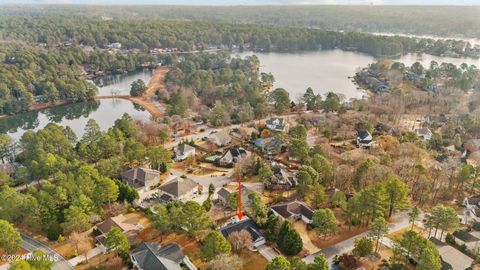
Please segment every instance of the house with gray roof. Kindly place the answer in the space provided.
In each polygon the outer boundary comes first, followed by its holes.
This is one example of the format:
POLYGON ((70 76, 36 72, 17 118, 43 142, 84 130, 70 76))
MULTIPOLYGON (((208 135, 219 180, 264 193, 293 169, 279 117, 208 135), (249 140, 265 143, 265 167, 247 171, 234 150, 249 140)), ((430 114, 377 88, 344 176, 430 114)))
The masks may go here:
POLYGON ((247 217, 248 218, 245 218, 240 221, 234 222, 223 227, 219 230, 222 235, 226 238, 228 239, 229 235, 235 232, 239 232, 243 230, 247 231, 251 236, 253 248, 257 248, 262 245, 266 242, 265 238, 261 232, 259 230, 255 224, 253 220, 247 217))
POLYGON ((442 263, 442 270, 465 270, 470 268, 473 264, 474 260, 457 249, 443 242, 438 239, 432 237, 430 239, 435 245, 438 250, 441 257, 442 263))
POLYGON ((198 270, 189 259, 188 257, 184 255, 179 245, 175 243, 168 244, 162 247, 159 243, 149 243, 143 242, 131 252, 130 257, 133 265, 133 269, 142 270, 182 270, 186 269, 193 270, 198 270))
POLYGON ((271 211, 278 216, 285 219, 289 219, 294 221, 301 220, 308 224, 312 223, 313 215, 313 210, 308 207, 305 203, 300 201, 294 200, 295 201, 285 202, 271 206, 271 211))
MULTIPOLYGON (((225 186, 219 189, 217 193, 217 199, 219 203, 225 207, 231 207, 230 202, 230 197, 232 193, 236 193, 238 192, 238 188, 237 184, 232 182, 232 183, 225 186)), ((243 207, 247 207, 248 205, 249 200, 248 196, 249 194, 249 190, 242 184, 241 183, 242 203, 243 207)))
POLYGON ((471 233, 463 230, 456 230, 452 235, 458 245, 464 245, 470 250, 477 254, 480 250, 480 239, 471 233))
POLYGON ((433 135, 433 134, 430 129, 426 128, 421 128, 419 129, 415 129, 415 133, 416 133, 418 137, 425 141, 429 141, 433 135))
POLYGON ((279 138, 275 137, 270 137, 266 138, 261 138, 257 139, 253 142, 254 146, 258 148, 264 152, 270 155, 277 154, 281 152, 284 148, 286 144, 285 145, 284 141, 279 138))
POLYGON ((160 180, 160 172, 156 170, 149 169, 140 167, 135 168, 131 169, 124 172, 121 175, 122 180, 128 185, 133 187, 140 191, 148 191, 153 186, 158 184, 160 180))
POLYGON ((163 200, 170 201, 180 201, 192 199, 195 195, 201 193, 203 186, 189 178, 176 177, 163 184, 159 188, 159 192, 163 200), (169 200, 165 197, 169 196, 170 198, 169 200))
POLYGON ((195 156, 196 151, 195 147, 185 143, 183 143, 174 148, 174 153, 175 157, 174 160, 177 161, 182 161, 190 157, 195 156))
POLYGON ((273 176, 268 180, 263 182, 266 189, 273 190, 288 190, 292 188, 296 187, 297 183, 296 174, 291 171, 287 169, 284 165, 277 163, 272 163, 271 170, 272 168, 273 176))
POLYGON ((231 143, 232 139, 226 129, 223 129, 223 130, 210 134, 209 139, 209 141, 219 147, 221 147, 229 145, 231 143))
POLYGON ((227 149, 222 156, 218 161, 219 165, 222 166, 230 166, 234 164, 235 163, 239 162, 248 156, 247 152, 244 148, 240 147, 232 147, 234 148, 227 149))
POLYGON ((267 120, 266 121, 266 127, 271 130, 273 131, 282 132, 286 131, 287 126, 286 123, 283 118, 275 117, 267 120))
POLYGON ((466 214, 469 218, 469 219, 474 221, 475 222, 480 222, 480 197, 478 196, 472 196, 474 197, 469 197, 464 199, 462 206, 466 208, 466 214))

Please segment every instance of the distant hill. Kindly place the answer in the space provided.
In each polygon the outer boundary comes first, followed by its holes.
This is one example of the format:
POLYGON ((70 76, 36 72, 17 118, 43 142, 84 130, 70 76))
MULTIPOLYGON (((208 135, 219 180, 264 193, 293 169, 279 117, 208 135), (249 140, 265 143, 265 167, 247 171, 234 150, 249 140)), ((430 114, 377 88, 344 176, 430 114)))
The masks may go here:
POLYGON ((184 20, 217 21, 232 23, 250 23, 286 26, 319 28, 340 31, 387 32, 421 35, 431 35, 453 37, 461 37, 480 38, 480 6, 322 6, 220 6, 216 7, 208 6, 96 6, 60 5, 1 6, 0 15, 30 15, 35 16, 53 14, 72 14, 101 17, 105 19, 114 18, 143 19, 165 19, 184 20))

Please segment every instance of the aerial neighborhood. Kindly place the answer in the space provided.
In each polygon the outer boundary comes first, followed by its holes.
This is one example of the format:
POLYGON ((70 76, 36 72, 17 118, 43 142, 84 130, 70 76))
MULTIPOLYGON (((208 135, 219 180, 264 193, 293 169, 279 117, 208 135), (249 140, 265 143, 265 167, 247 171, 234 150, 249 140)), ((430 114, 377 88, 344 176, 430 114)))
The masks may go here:
POLYGON ((480 52, 478 15, 476 6, 377 6, 376 2, 350 6, 282 5, 238 6, 183 6, 141 5, 129 0, 124 7, 99 1, 93 5, 63 5, 55 0, 52 5, 21 0, 19 4, 5 5, 0 1, 0 241, 0 270, 108 270, 112 269, 169 270, 480 270, 480 71, 476 66, 480 52))

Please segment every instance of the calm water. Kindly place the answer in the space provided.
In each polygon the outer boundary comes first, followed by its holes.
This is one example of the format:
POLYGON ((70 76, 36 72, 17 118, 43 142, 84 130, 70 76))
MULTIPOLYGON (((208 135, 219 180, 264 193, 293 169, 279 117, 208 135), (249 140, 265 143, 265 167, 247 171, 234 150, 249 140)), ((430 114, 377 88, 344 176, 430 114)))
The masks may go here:
POLYGON ((151 77, 152 71, 149 69, 144 69, 142 70, 135 71, 125 75, 118 74, 114 75, 108 75, 98 79, 94 82, 98 85, 103 85, 98 87, 99 92, 98 95, 101 96, 109 96, 113 93, 117 93, 121 95, 129 95, 130 90, 132 82, 138 79, 142 79, 147 85, 151 77))
POLYGON ((0 120, 0 133, 8 133, 13 139, 18 140, 28 130, 38 130, 43 128, 49 123, 56 123, 62 126, 68 126, 73 129, 79 138, 83 135, 86 124, 89 119, 95 119, 103 131, 114 125, 115 120, 119 118, 126 112, 135 119, 146 121, 150 119, 150 114, 142 108, 135 105, 128 100, 116 99, 107 99, 83 103, 78 103, 70 105, 46 109, 38 111, 33 111, 17 115, 0 120))
MULTIPOLYGON (((339 50, 327 50, 323 51, 319 51, 295 53, 256 53, 250 52, 234 53, 233 56, 239 56, 243 57, 254 54, 259 58, 261 65, 261 72, 271 72, 275 78, 274 88, 278 87, 285 88, 290 94, 290 98, 295 101, 302 96, 307 88, 311 87, 315 92, 323 95, 331 91, 344 95, 346 99, 362 97, 365 93, 357 88, 349 77, 354 75, 358 70, 378 60, 371 56, 359 53, 339 50)), ((396 59, 391 60, 403 62, 407 65, 411 65, 417 61, 422 63, 425 67, 429 67, 431 60, 437 61, 440 65, 443 61, 457 65, 464 63, 480 67, 480 59, 466 58, 439 57, 426 54, 408 54, 396 59)))
MULTIPOLYGON (((361 68, 375 61, 374 57, 358 53, 339 50, 326 50, 324 51, 319 51, 295 53, 255 53, 260 60, 262 72, 270 72, 274 75, 275 79, 274 87, 285 88, 290 94, 290 98, 295 101, 304 94, 306 89, 310 86, 316 93, 325 94, 331 91, 337 93, 343 94, 347 100, 351 98, 359 98, 363 96, 364 92, 359 90, 348 77, 353 75, 361 68)), ((245 56, 254 54, 251 52, 246 52, 233 55, 245 56)))
MULTIPOLYGON (((338 50, 319 51, 298 53, 255 53, 261 61, 261 72, 271 72, 276 80, 274 87, 281 87, 289 91, 291 99, 295 101, 302 96, 308 87, 312 87, 316 93, 325 94, 330 91, 344 95, 346 99, 362 97, 365 93, 357 88, 348 77, 353 75, 360 69, 377 60, 370 56, 358 53, 338 50)), ((76 104, 21 114, 0 120, 0 133, 7 133, 15 139, 19 139, 24 132, 29 129, 36 130, 41 129, 51 122, 57 123, 63 126, 70 126, 81 138, 86 122, 90 119, 95 119, 103 130, 110 128, 116 119, 120 118, 125 113, 130 114, 134 119, 145 120, 151 119, 149 113, 141 108, 134 106, 129 100, 101 100, 93 102, 76 104)), ((121 94, 128 94, 133 80, 141 79, 148 83, 151 76, 151 70, 145 69, 125 75, 116 75, 103 78, 96 83, 102 83, 104 87, 99 87, 99 95, 107 96, 112 94, 112 90, 117 91, 121 94)), ((408 54, 394 61, 404 62, 407 66, 419 60, 424 66, 428 66, 433 59, 439 63, 450 62, 459 65, 465 63, 480 66, 480 59, 440 57, 427 55, 408 54)), ((251 52, 232 54, 243 57, 254 54, 251 52)))

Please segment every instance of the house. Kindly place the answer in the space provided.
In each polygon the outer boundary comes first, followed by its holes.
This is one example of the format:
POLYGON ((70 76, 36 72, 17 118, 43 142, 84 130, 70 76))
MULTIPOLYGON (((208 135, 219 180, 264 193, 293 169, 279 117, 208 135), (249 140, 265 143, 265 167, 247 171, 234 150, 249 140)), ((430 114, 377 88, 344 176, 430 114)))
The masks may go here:
POLYGON ((285 219, 290 219, 296 221, 301 220, 307 224, 309 224, 312 222, 313 214, 314 213, 304 202, 296 201, 286 202, 282 203, 271 206, 271 211, 275 214, 285 219))
POLYGON ((379 94, 380 93, 389 91, 390 89, 389 83, 383 80, 379 80, 377 77, 381 74, 375 74, 371 71, 361 71, 356 74, 355 79, 361 83, 365 84, 367 87, 375 93, 379 94))
POLYGON ((369 131, 365 130, 363 131, 361 131, 357 132, 356 141, 358 146, 362 148, 368 148, 373 146, 377 143, 373 140, 373 138, 369 131))
POLYGON ((480 222, 480 197, 472 197, 468 198, 465 198, 462 204, 466 209, 466 216, 467 216, 472 220, 475 222, 480 222))
POLYGON ((283 118, 282 118, 274 117, 276 118, 271 118, 267 120, 266 121, 266 127, 271 130, 273 131, 282 132, 286 131, 286 124, 283 118))
POLYGON ((116 43, 112 43, 107 46, 108 48, 113 49, 121 49, 122 45, 121 43, 115 42, 116 43))
POLYGON ((418 128, 420 129, 415 129, 415 132, 419 138, 423 139, 421 140, 429 141, 433 135, 433 133, 429 130, 431 129, 425 128, 418 128))
POLYGON ((399 134, 398 130, 395 128, 386 124, 382 123, 379 123, 375 126, 374 130, 374 134, 384 135, 386 134, 395 136, 399 134))
POLYGON ((366 130, 362 130, 357 132, 357 143, 358 147, 365 148, 376 146, 377 144, 373 139, 372 134, 366 130))
POLYGON ((232 130, 231 136, 237 139, 238 140, 243 140, 248 141, 252 138, 252 134, 256 133, 258 131, 254 128, 250 127, 239 127, 232 130))
POLYGON ((220 232, 224 237, 228 239, 228 236, 233 233, 245 230, 250 233, 252 240, 252 245, 254 248, 258 248, 259 246, 264 245, 266 241, 265 238, 258 229, 252 219, 248 218, 245 218, 240 221, 229 224, 219 229, 220 232))
POLYGON ((438 250, 441 257, 442 263, 442 270, 446 269, 455 270, 465 270, 470 268, 474 260, 469 257, 455 248, 433 237, 429 239, 434 243, 438 250))
POLYGON ((203 186, 189 178, 176 177, 163 184, 159 187, 159 191, 160 197, 162 201, 180 201, 190 199, 196 195, 194 194, 200 194, 203 190, 203 186))
POLYGON ((404 79, 408 81, 416 83, 416 82, 420 82, 422 79, 422 77, 413 72, 408 71, 404 73, 404 79))
POLYGON ((430 93, 435 94, 439 93, 438 92, 438 88, 437 84, 433 83, 429 83, 431 84, 428 84, 422 87, 422 91, 423 90, 430 93))
POLYGON ((127 184, 141 191, 147 191, 153 186, 157 185, 160 181, 160 171, 139 167, 134 168, 123 172, 121 175, 122 180, 127 184))
POLYGON ((181 270, 186 269, 193 270, 197 269, 189 259, 188 257, 184 255, 179 245, 175 243, 168 244, 162 247, 159 243, 149 243, 143 242, 131 252, 130 257, 133 265, 133 269, 142 270, 181 270))
POLYGON ((223 130, 210 134, 209 139, 209 141, 216 145, 216 146, 221 147, 229 145, 231 143, 232 139, 225 128, 223 130))
POLYGON ((221 158, 218 161, 220 166, 230 166, 234 164, 235 163, 239 162, 249 155, 248 154, 247 152, 244 148, 240 147, 234 147, 225 151, 221 158))
POLYGON ((437 115, 430 115, 426 117, 426 121, 428 124, 433 125, 444 126, 447 122, 447 118, 445 114, 441 114, 437 115))
POLYGON ((187 159, 187 158, 195 156, 195 147, 189 145, 184 143, 185 144, 181 144, 174 148, 174 153, 175 157, 174 160, 177 161, 181 161, 187 159))
POLYGON ((110 230, 114 227, 116 227, 120 229, 122 233, 126 235, 129 240, 129 242, 133 242, 135 237, 144 227, 140 224, 128 222, 127 218, 122 214, 117 216, 108 218, 102 222, 99 223, 94 226, 94 231, 97 231, 97 235, 96 239, 99 243, 103 245, 105 241, 107 235, 110 230))
POLYGON ((269 181, 265 181, 264 184, 266 189, 275 190, 288 190, 295 187, 297 184, 297 180, 295 174, 290 171, 286 168, 280 164, 273 163, 272 166, 273 175, 269 181))
POLYGON ((285 146, 285 143, 280 139, 276 137, 270 137, 266 138, 260 138, 254 141, 254 145, 261 150, 269 155, 273 155, 282 152, 285 146))
MULTIPOLYGON (((238 184, 233 182, 227 185, 226 185, 218 190, 217 195, 218 202, 225 207, 230 207, 230 197, 232 193, 237 193, 238 191, 238 184)), ((248 201, 249 201, 248 197, 249 191, 243 184, 241 184, 240 189, 241 189, 242 197, 242 206, 244 207, 248 206, 248 201)))
POLYGON ((464 245, 470 250, 476 253, 478 253, 480 248, 480 239, 469 232, 461 230, 456 230, 452 235, 455 239, 455 240, 458 245, 464 245))

